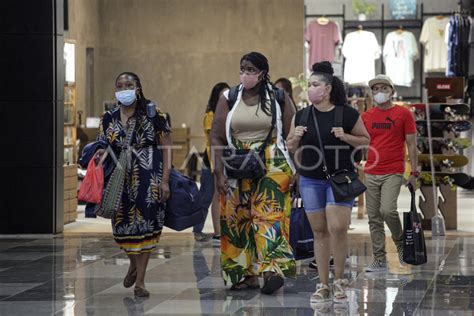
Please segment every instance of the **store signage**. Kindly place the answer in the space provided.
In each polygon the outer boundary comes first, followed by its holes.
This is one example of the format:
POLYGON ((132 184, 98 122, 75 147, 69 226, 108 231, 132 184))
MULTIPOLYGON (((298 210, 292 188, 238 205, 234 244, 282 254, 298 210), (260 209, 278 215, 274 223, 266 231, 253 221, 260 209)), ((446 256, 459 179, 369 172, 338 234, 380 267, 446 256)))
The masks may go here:
POLYGON ((416 9, 417 7, 416 0, 390 0, 389 4, 392 17, 397 20, 408 19, 416 19, 416 9))
POLYGON ((428 77, 425 81, 425 85, 427 92, 428 102, 435 103, 445 103, 453 99, 463 99, 464 95, 464 77, 452 77, 448 78, 436 77, 428 77))
POLYGON ((451 85, 449 84, 439 84, 435 87, 439 90, 449 90, 451 89, 451 85))

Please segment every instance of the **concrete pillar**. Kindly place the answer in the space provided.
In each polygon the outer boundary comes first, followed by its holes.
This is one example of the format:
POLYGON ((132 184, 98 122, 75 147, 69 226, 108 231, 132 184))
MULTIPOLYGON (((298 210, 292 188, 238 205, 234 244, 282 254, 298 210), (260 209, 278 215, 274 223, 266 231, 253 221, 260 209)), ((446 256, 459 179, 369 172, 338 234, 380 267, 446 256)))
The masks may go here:
POLYGON ((0 79, 0 234, 53 234, 63 232, 63 100, 64 81, 63 42, 63 0, 1 0, 0 5, 0 79))

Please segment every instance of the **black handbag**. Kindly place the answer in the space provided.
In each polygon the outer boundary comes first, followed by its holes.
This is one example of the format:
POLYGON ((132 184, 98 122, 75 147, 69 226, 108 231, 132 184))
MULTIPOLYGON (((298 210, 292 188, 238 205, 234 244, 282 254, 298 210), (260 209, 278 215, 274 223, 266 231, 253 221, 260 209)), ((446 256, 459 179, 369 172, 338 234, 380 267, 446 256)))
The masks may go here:
POLYGON ((276 108, 274 92, 269 90, 272 118, 271 127, 267 136, 261 146, 257 149, 237 149, 230 147, 223 150, 223 161, 226 173, 227 176, 232 179, 257 179, 262 177, 266 174, 265 157, 265 149, 272 139, 272 135, 276 122, 276 108))
POLYGON ((403 260, 407 263, 413 265, 420 265, 427 262, 427 252, 424 235, 421 222, 421 217, 416 208, 415 191, 411 184, 407 184, 411 194, 411 204, 410 211, 403 213, 404 238, 403 247, 403 260))
POLYGON ((342 169, 337 171, 332 174, 329 174, 325 157, 324 148, 321 137, 317 117, 315 113, 313 108, 311 109, 315 125, 316 132, 318 136, 319 145, 323 160, 323 170, 326 174, 327 178, 330 182, 335 201, 339 203, 343 202, 347 202, 351 201, 357 197, 361 194, 366 191, 366 187, 359 178, 357 173, 353 170, 342 169))

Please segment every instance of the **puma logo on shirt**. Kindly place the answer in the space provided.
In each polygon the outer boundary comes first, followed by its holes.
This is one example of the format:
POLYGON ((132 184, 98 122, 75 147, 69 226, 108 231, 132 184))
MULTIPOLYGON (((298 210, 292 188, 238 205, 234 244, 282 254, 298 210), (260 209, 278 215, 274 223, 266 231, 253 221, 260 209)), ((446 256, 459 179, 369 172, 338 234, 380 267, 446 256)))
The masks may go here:
POLYGON ((372 122, 372 129, 391 129, 392 124, 390 123, 378 123, 374 122, 373 124, 372 122))
POLYGON ((390 122, 391 123, 385 123, 373 122, 372 125, 372 129, 384 129, 389 130, 390 128, 391 130, 392 124, 394 128, 395 126, 395 121, 390 118, 391 117, 386 117, 386 120, 390 122))

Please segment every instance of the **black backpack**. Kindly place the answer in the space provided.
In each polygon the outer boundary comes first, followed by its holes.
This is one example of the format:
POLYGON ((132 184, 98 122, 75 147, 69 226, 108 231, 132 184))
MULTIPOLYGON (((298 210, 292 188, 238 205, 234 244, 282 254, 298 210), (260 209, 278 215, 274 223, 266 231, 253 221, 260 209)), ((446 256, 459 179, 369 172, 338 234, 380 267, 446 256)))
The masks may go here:
MULTIPOLYGON (((231 110, 237 99, 238 94, 240 85, 236 86, 234 86, 229 89, 228 98, 228 104, 229 110, 231 110)), ((275 98, 280 105, 281 109, 282 107, 282 110, 285 104, 285 94, 283 89, 275 87, 273 87, 273 91, 275 95, 275 98)))
MULTIPOLYGON (((335 109, 335 118, 334 127, 342 127, 343 125, 343 114, 344 110, 343 106, 336 106, 335 109)), ((302 113, 299 121, 297 125, 305 124, 303 125, 305 126, 309 125, 308 124, 310 115, 312 110, 312 106, 310 105, 302 110, 302 113)), ((360 162, 363 158, 363 154, 361 150, 356 150, 358 151, 354 154, 354 158, 355 162, 360 162)))

